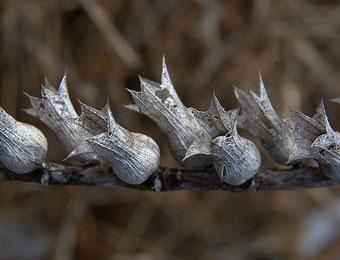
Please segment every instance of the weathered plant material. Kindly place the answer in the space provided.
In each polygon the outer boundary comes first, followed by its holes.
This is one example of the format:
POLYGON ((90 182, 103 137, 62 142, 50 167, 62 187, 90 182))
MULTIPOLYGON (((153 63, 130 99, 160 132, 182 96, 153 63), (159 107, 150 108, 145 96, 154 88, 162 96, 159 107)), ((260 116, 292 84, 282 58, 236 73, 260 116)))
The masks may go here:
POLYGON ((112 169, 104 165, 73 165, 50 163, 45 163, 43 167, 26 175, 15 174, 0 166, 0 181, 16 181, 37 183, 45 185, 92 185, 98 187, 104 187, 113 189, 125 187, 125 188, 144 191, 160 192, 183 191, 194 190, 203 191, 214 190, 232 192, 254 192, 268 190, 297 190, 315 188, 340 188, 340 182, 335 181, 328 178, 321 172, 320 168, 303 166, 283 170, 267 169, 260 172, 249 181, 241 185, 230 185, 220 181, 212 167, 201 170, 193 170, 173 169, 165 167, 161 167, 146 181, 139 185, 132 185, 122 181, 112 173, 112 169))
MULTIPOLYGON (((321 115, 317 112, 312 118, 307 116, 300 112, 293 111, 291 118, 285 119, 280 119, 273 107, 270 101, 261 77, 260 78, 260 94, 258 95, 251 90, 251 95, 246 94, 242 89, 235 88, 235 94, 242 108, 242 113, 239 125, 260 139, 263 145, 275 161, 280 164, 294 164, 303 159, 314 158, 311 145, 316 138, 325 132, 325 128, 322 122, 321 115)), ((318 111, 323 104, 321 102, 318 111)))
POLYGON ((199 111, 193 108, 187 108, 181 101, 176 92, 171 80, 163 57, 161 84, 146 79, 140 78, 141 86, 141 92, 129 90, 136 105, 129 105, 128 108, 138 111, 148 116, 158 125, 162 132, 166 135, 170 149, 175 159, 180 163, 190 168, 200 168, 205 167, 213 163, 222 181, 236 185, 243 183, 255 175, 261 165, 261 157, 259 151, 251 141, 241 137, 237 134, 235 122, 238 114, 238 110, 225 111, 214 95, 208 111, 199 111), (255 154, 245 157, 248 152, 255 154), (248 167, 251 163, 252 167, 248 167))
POLYGON ((237 123, 235 119, 234 125, 229 134, 215 138, 212 142, 211 152, 213 159, 213 165, 219 177, 226 183, 234 185, 241 185, 257 174, 261 166, 261 156, 259 151, 255 144, 246 138, 239 136, 237 129, 237 123))
POLYGON ((24 111, 37 117, 55 132, 57 136, 62 143, 68 155, 66 159, 76 156, 82 159, 95 158, 99 157, 105 159, 111 165, 118 177, 130 184, 140 184, 158 169, 160 157, 158 145, 149 137, 138 133, 131 133, 117 124, 114 119, 108 104, 102 110, 97 110, 81 102, 80 101, 81 113, 79 117, 70 100, 66 83, 66 76, 64 76, 58 90, 53 89, 48 82, 42 88, 42 98, 28 96, 33 107, 24 111))
MULTIPOLYGON (((226 111, 214 94, 208 110, 201 111, 185 106, 176 93, 163 57, 161 84, 140 77, 141 92, 129 90, 135 103, 126 107, 144 114, 152 119, 166 136, 173 156, 181 164, 190 168, 205 168, 212 164, 222 182, 232 185, 242 185, 255 176, 260 170, 262 161, 260 152, 253 142, 239 135, 237 127, 243 128, 259 138, 266 149, 277 163, 285 165, 295 165, 300 161, 306 159, 315 159, 327 177, 335 181, 340 181, 340 133, 333 130, 327 118, 323 101, 318 105, 315 116, 310 117, 298 111, 292 111, 290 118, 280 119, 270 101, 261 77, 259 95, 252 91, 248 94, 235 87, 235 94, 241 106, 241 116, 238 109, 226 111)), ((70 100, 66 83, 65 75, 57 91, 46 82, 42 89, 41 98, 28 96, 33 107, 24 111, 37 117, 54 131, 69 155, 66 159, 76 156, 80 158, 101 158, 109 164, 120 179, 131 185, 140 185, 159 170, 160 158, 159 148, 153 139, 142 134, 129 132, 117 123, 114 119, 108 103, 104 108, 97 110, 80 102, 81 114, 77 114, 70 100)), ((47 147, 46 139, 39 130, 29 125, 16 121, 1 108, 0 113, 0 152, 0 160, 9 170, 19 173, 26 173, 39 167, 45 158, 47 147)), ((338 97, 334 102, 340 102, 338 97)))
POLYGON ((311 146, 313 151, 314 158, 318 161, 321 168, 324 174, 331 179, 336 181, 340 181, 340 133, 333 130, 328 120, 323 103, 320 108, 320 112, 322 116, 323 124, 326 129, 326 133, 323 134, 317 137, 311 146))
POLYGON ((28 173, 40 167, 45 159, 47 151, 47 146, 48 146, 46 138, 40 130, 31 125, 17 121, 2 108, 0 106, 0 162, 7 168, 15 173, 20 174, 28 173))
POLYGON ((105 115, 103 110, 96 110, 87 106, 83 106, 83 112, 78 121, 78 125, 92 132, 97 132, 97 135, 85 139, 69 156, 70 157, 77 155, 96 154, 108 161, 110 165, 118 177, 127 183, 135 185, 139 184, 147 180, 151 175, 157 171, 160 161, 160 153, 159 148, 153 139, 142 134, 130 132, 122 127, 115 121, 110 109, 107 105, 105 115), (105 123, 106 132, 102 132, 105 123))
POLYGON ((212 159, 213 165, 218 175, 223 182, 233 185, 239 185, 244 183, 255 175, 260 169, 262 161, 260 153, 255 144, 249 140, 239 135, 237 129, 237 121, 239 110, 235 109, 226 112, 219 102, 214 94, 208 111, 199 111, 193 108, 190 109, 200 123, 203 129, 209 133, 209 137, 205 140, 199 140, 193 143, 189 148, 185 156, 193 156, 200 153, 200 150, 195 148, 205 146, 212 159))
POLYGON ((189 147, 197 140, 205 140, 210 137, 207 132, 203 130, 201 126, 194 116, 187 107, 185 107, 176 92, 169 75, 164 58, 163 59, 161 84, 140 77, 141 91, 139 92, 128 90, 130 93, 136 105, 128 107, 138 111, 146 115, 152 119, 166 136, 172 154, 177 161, 184 165, 189 167, 200 168, 205 167, 211 164, 211 159, 209 155, 209 150, 206 150, 205 144, 201 147, 196 147, 201 151, 200 155, 187 157, 185 156, 189 147))
MULTIPOLYGON (((58 91, 56 90, 46 81, 44 86, 42 86, 41 94, 41 98, 34 97, 27 94, 31 104, 33 108, 25 109, 25 112, 38 118, 46 125, 53 130, 62 144, 66 153, 67 154, 71 153, 84 139, 93 135, 89 130, 75 123, 79 117, 71 102, 66 81, 66 74, 61 81, 58 91)), ((82 111, 85 108, 81 102, 81 104, 82 111)))

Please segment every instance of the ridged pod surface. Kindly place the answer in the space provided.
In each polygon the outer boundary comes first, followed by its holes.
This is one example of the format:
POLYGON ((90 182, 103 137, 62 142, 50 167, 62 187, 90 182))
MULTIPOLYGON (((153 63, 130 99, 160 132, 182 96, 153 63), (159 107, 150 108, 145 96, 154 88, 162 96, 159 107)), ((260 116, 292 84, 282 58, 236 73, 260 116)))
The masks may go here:
MULTIPOLYGON (((322 122, 321 116, 318 112, 313 117, 309 117, 298 111, 293 111, 291 117, 287 119, 280 119, 273 107, 270 101, 261 77, 260 78, 260 94, 258 95, 252 91, 250 96, 242 90, 237 88, 233 89, 242 109, 242 113, 239 122, 240 127, 248 131, 260 139, 263 145, 267 150, 272 158, 278 163, 283 165, 290 164, 294 164, 303 159, 314 157, 311 147, 311 145, 316 138, 325 132, 325 128, 322 122)), ((324 105, 320 103, 319 107, 324 105)))
POLYGON ((194 157, 184 158, 189 147, 198 139, 206 139, 209 135, 203 129, 189 109, 184 105, 178 96, 170 78, 165 62, 163 57, 161 84, 140 77, 141 92, 128 90, 130 93, 136 105, 130 105, 126 107, 142 113, 151 118, 165 135, 167 139, 173 157, 179 162, 185 166, 196 168, 200 168, 205 167, 211 164, 211 160, 209 156, 204 155, 203 153, 194 157))
POLYGON ((93 134, 75 123, 74 119, 80 118, 73 106, 69 96, 66 80, 66 74, 62 80, 57 91, 46 81, 44 86, 42 86, 41 94, 41 98, 34 97, 27 94, 32 107, 24 110, 25 112, 38 118, 55 133, 62 144, 67 155, 76 148, 79 143, 86 138, 91 136, 93 134))
POLYGON ((160 154, 159 147, 153 139, 143 134, 130 132, 119 125, 114 119, 110 109, 107 105, 106 112, 87 107, 87 112, 83 112, 82 116, 78 123, 83 126, 92 129, 104 124, 107 124, 106 131, 85 139, 69 156, 70 157, 77 155, 84 155, 94 153, 98 155, 107 161, 113 169, 117 176, 124 181, 130 184, 140 184, 149 178, 149 176, 156 172, 159 166, 160 160, 160 154))
POLYGON ((238 134, 236 125, 237 125, 235 120, 235 124, 230 134, 218 137, 213 140, 211 152, 213 159, 213 163, 219 177, 226 183, 234 185, 241 185, 256 175, 261 166, 261 156, 258 149, 254 143, 238 134))
POLYGON ((129 90, 136 105, 129 105, 128 108, 142 113, 149 117, 156 123, 167 138, 170 149, 175 159, 184 166, 191 168, 203 168, 213 163, 223 182, 236 185, 243 183, 255 175, 258 171, 261 165, 261 157, 259 152, 255 145, 251 141, 237 135, 235 123, 238 115, 238 109, 228 111, 224 110, 214 94, 208 111, 199 111, 193 108, 187 108, 179 98, 172 83, 163 57, 161 84, 146 79, 140 78, 141 86, 141 91, 139 92, 129 90), (244 149, 255 154, 251 156, 241 158, 236 157, 242 155, 246 152, 239 149, 244 149), (234 133, 233 138, 229 139, 230 142, 221 142, 229 133, 234 133), (239 169, 245 169, 241 177, 239 169), (229 158, 231 153, 236 158, 229 158), (254 164, 250 169, 248 164, 254 164), (239 181, 236 181, 238 175, 240 177, 239 181), (228 171, 221 170, 222 167, 228 171))
POLYGON ((18 174, 23 174, 28 173, 40 167, 45 159, 48 145, 45 137, 41 131, 32 125, 17 121, 2 108, 0 106, 0 162, 8 169, 18 174))
POLYGON ((340 182, 340 133, 333 130, 328 120, 323 103, 320 108, 320 112, 322 116, 323 123, 326 129, 326 133, 323 134, 317 137, 311 146, 313 151, 314 158, 318 161, 320 166, 322 169, 324 174, 329 178, 340 182))

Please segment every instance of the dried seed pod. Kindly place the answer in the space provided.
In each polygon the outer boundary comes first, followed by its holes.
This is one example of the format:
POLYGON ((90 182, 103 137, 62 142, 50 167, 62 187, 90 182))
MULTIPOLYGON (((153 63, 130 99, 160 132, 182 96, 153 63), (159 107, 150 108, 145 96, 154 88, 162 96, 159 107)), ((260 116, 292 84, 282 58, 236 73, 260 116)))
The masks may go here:
POLYGON ((139 184, 143 182, 158 169, 160 160, 160 154, 159 147, 152 138, 139 133, 130 132, 117 124, 112 115, 111 111, 108 106, 105 115, 100 111, 88 107, 86 107, 92 111, 84 113, 79 122, 79 125, 91 126, 90 129, 94 127, 92 123, 95 122, 95 126, 102 125, 103 121, 107 122, 106 132, 87 138, 86 138, 84 142, 79 144, 78 147, 68 156, 71 157, 77 155, 85 155, 89 153, 94 153, 100 156, 109 162, 117 176, 124 181, 130 184, 139 184))
POLYGON ((238 115, 238 109, 235 109, 227 111, 223 108, 217 98, 214 94, 209 107, 207 111, 200 111, 190 107, 188 109, 190 112, 196 119, 201 127, 200 132, 204 133, 197 137, 195 141, 190 145, 187 151, 183 160, 200 155, 211 155, 211 143, 213 139, 221 135, 224 135, 231 131, 233 127, 233 123, 238 115))
POLYGON ((305 159, 314 159, 315 156, 311 146, 315 139, 326 131, 325 126, 322 119, 322 110, 325 108, 322 100, 317 107, 316 114, 312 117, 305 115, 301 112, 297 111, 291 111, 292 116, 290 118, 283 120, 288 127, 292 138, 295 142, 295 144, 289 152, 290 152, 287 164, 296 162, 305 159))
MULTIPOLYGON (((24 111, 29 114, 37 117, 46 125, 53 130, 62 144, 66 153, 68 154, 72 152, 84 139, 93 135, 89 130, 76 123, 79 117, 74 108, 70 99, 66 82, 66 74, 61 81, 58 91, 56 90, 46 81, 44 87, 42 85, 41 98, 34 97, 26 94, 29 98, 32 108, 26 109, 24 111)), ((82 112, 87 111, 86 105, 81 103, 82 112)), ((101 130, 105 132, 105 129, 101 130)))
MULTIPOLYGON (((262 162, 260 153, 255 144, 246 138, 239 136, 237 129, 237 125, 238 109, 227 111, 226 112, 217 99, 215 94, 208 110, 205 112, 191 109, 191 111, 210 135, 211 140, 205 140, 205 144, 210 155, 211 155, 214 167, 218 175, 223 182, 233 185, 240 185, 242 184, 251 178, 259 171, 262 162)), ((189 148, 186 156, 190 156, 201 151, 195 149, 198 145, 194 144, 189 148)))
POLYGON ((167 137, 171 151, 176 160, 186 166, 193 168, 200 168, 213 163, 221 178, 224 182, 235 185, 243 183, 254 175, 259 169, 261 165, 261 157, 259 152, 255 145, 250 141, 241 137, 237 134, 235 123, 238 114, 238 110, 225 111, 214 94, 208 111, 199 111, 193 108, 188 108, 182 103, 177 94, 171 81, 163 57, 163 62, 162 79, 160 84, 141 78, 141 92, 137 92, 129 90, 136 105, 136 106, 129 105, 128 108, 138 111, 148 116, 157 124, 167 137), (230 132, 234 133, 230 138, 220 135, 225 135, 230 132), (248 154, 247 158, 242 157, 244 154, 248 154), (250 156, 248 153, 255 153, 250 156), (253 164, 250 168, 248 164, 253 164), (242 151, 243 148, 248 151, 242 151), (239 170, 243 170, 242 174, 239 170))
POLYGON ((176 160, 186 166, 197 168, 208 166, 211 162, 210 156, 204 154, 204 146, 200 155, 185 158, 188 148, 199 139, 204 140, 209 139, 209 134, 201 126, 194 116, 187 107, 185 107, 176 92, 171 80, 163 57, 161 84, 142 78, 140 78, 141 87, 141 91, 139 92, 128 90, 130 93, 136 105, 132 105, 126 106, 130 109, 138 111, 146 115, 152 119, 166 136, 172 154, 176 160))
POLYGON ((17 121, 2 108, 0 106, 0 161, 5 167, 14 172, 20 174, 28 173, 38 168, 42 164, 45 159, 47 151, 47 146, 48 146, 46 138, 40 130, 31 125, 17 121))
POLYGON ((241 185, 256 175, 260 168, 262 161, 260 152, 254 143, 238 134, 237 129, 237 122, 235 118, 233 127, 229 134, 215 138, 212 143, 211 150, 211 154, 213 158, 213 164, 219 177, 226 183, 233 185, 241 185))
POLYGON ((340 181, 340 133, 333 130, 328 120, 323 103, 321 109, 322 120, 327 132, 317 137, 311 146, 313 151, 314 157, 319 163, 322 169, 324 174, 331 179, 338 181, 340 181))
POLYGON ((311 118, 304 115, 300 112, 293 112, 291 118, 283 120, 279 118, 270 101, 261 77, 260 75, 260 94, 258 95, 251 90, 251 95, 246 94, 242 89, 235 88, 235 94, 242 108, 242 113, 239 125, 259 138, 266 149, 276 162, 280 164, 292 164, 299 160, 313 157, 310 146, 317 136, 323 133, 324 128, 320 121, 318 114, 311 118))

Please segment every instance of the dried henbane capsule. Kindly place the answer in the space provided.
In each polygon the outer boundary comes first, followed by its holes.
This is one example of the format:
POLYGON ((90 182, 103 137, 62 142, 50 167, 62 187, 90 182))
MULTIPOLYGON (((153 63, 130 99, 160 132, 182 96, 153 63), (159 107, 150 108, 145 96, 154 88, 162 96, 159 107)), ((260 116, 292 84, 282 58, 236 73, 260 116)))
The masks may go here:
MULTIPOLYGON (((26 94, 29 98, 32 107, 23 111, 38 118, 53 131, 61 142, 66 153, 67 154, 71 153, 77 146, 81 142, 86 138, 92 136, 93 134, 82 127, 75 123, 74 119, 80 118, 73 106, 69 96, 66 80, 66 74, 62 80, 57 91, 46 81, 44 86, 42 86, 41 94, 41 98, 34 97, 26 94)), ((81 107, 83 110, 83 105, 81 102, 81 107)))
POLYGON ((0 106, 0 161, 5 167, 14 172, 20 174, 28 173, 40 167, 45 159, 48 145, 45 137, 41 131, 32 125, 17 121, 2 108, 0 106))
POLYGON ((76 156, 82 159, 92 158, 95 156, 103 159, 110 164, 118 177, 124 181, 131 184, 139 184, 143 182, 153 173, 158 169, 160 156, 158 146, 150 137, 137 133, 133 133, 128 131, 116 123, 109 108, 108 104, 100 111, 80 102, 81 113, 79 117, 70 101, 65 75, 58 90, 53 89, 47 82, 42 89, 42 97, 40 98, 29 96, 32 108, 24 110, 30 114, 36 116, 56 133, 57 136, 62 143, 68 156, 66 159, 76 156))
POLYGON ((320 134, 324 133, 325 129, 321 121, 319 112, 311 118, 298 111, 293 111, 291 118, 285 119, 280 119, 273 107, 270 101, 261 77, 260 78, 260 93, 258 96, 255 92, 251 91, 251 95, 246 94, 242 89, 235 88, 235 94, 242 108, 242 113, 239 122, 240 127, 248 131, 260 139, 263 145, 275 161, 280 164, 293 164, 303 159, 309 158, 313 158, 311 144, 320 134))
POLYGON ((207 111, 199 111, 193 108, 187 108, 181 101, 176 92, 169 75, 164 58, 163 59, 161 84, 140 77, 141 88, 140 92, 129 90, 135 103, 126 107, 144 114, 151 118, 159 127, 166 137, 173 156, 180 163, 190 168, 201 168, 213 164, 222 181, 234 185, 238 185, 244 183, 256 174, 260 168, 261 164, 261 157, 257 148, 251 141, 239 136, 236 129, 236 125, 238 110, 225 111, 215 96, 215 94, 207 111))
POLYGON ((323 121, 323 125, 324 125, 326 129, 325 133, 317 137, 311 145, 314 157, 318 162, 324 174, 331 179, 338 181, 340 181, 340 133, 333 130, 328 120, 323 103, 320 109, 320 113, 323 121))
POLYGON ((105 110, 98 110, 88 107, 83 112, 77 123, 80 126, 91 131, 91 129, 98 129, 98 126, 105 126, 106 130, 91 137, 84 139, 69 156, 83 155, 95 153, 107 161, 112 167, 117 176, 124 181, 130 184, 140 184, 149 178, 152 174, 156 172, 159 166, 160 158, 160 153, 159 148, 153 139, 143 134, 130 132, 119 125, 113 117, 110 109, 107 105, 105 110))

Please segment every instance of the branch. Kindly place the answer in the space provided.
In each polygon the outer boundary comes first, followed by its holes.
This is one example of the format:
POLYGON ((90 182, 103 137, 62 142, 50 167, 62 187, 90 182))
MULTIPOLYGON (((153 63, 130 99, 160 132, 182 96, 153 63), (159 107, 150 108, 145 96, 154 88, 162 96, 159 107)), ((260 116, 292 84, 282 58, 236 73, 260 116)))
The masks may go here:
POLYGON ((37 183, 48 185, 89 185, 107 187, 123 187, 136 190, 159 191, 200 190, 221 190, 233 192, 237 192, 269 190, 288 190, 312 188, 327 187, 340 187, 340 183, 329 179, 323 175, 319 168, 298 167, 286 170, 264 170, 248 182, 240 186, 232 186, 221 182, 212 168, 201 170, 183 170, 160 167, 158 171, 145 182, 140 185, 131 185, 123 182, 115 176, 110 167, 99 165, 95 163, 84 165, 68 165, 52 163, 45 163, 43 167, 35 171, 28 174, 22 175, 15 174, 0 166, 0 181, 17 181, 37 183))

